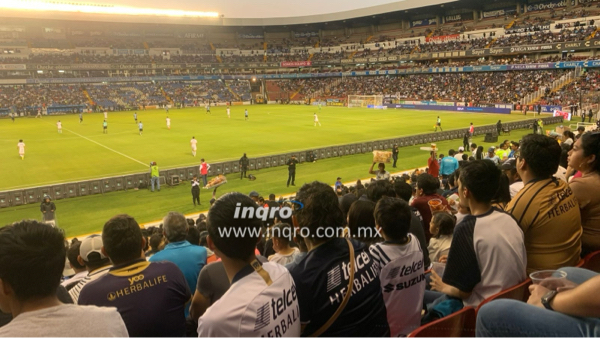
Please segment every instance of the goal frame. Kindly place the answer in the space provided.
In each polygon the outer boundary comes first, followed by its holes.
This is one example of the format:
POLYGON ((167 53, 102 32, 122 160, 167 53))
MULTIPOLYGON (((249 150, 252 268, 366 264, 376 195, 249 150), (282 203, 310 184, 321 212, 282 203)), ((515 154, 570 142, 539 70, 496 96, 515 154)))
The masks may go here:
POLYGON ((347 108, 367 108, 371 106, 375 107, 383 105, 383 95, 348 95, 347 108))

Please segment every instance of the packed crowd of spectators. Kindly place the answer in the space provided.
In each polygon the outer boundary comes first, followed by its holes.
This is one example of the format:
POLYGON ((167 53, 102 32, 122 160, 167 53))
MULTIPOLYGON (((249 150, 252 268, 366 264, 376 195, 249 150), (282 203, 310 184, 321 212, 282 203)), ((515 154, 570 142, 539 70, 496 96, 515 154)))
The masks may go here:
MULTIPOLYGON (((345 187, 339 176, 333 188, 328 184, 316 181, 302 185, 290 200, 270 194, 267 200, 254 190, 249 195, 233 192, 212 200, 208 213, 192 220, 177 212, 169 212, 158 227, 143 229, 131 215, 119 214, 106 221, 99 234, 67 242, 59 229, 31 219, 4 226, 0 232, 0 280, 4 288, 0 329, 1 336, 254 336, 280 332, 285 336, 406 336, 422 325, 468 307, 476 308, 497 293, 528 281, 528 274, 548 270, 565 275, 567 288, 556 292, 555 279, 533 283, 528 300, 494 300, 477 309, 476 336, 551 336, 581 336, 599 329, 596 289, 600 286, 599 274, 575 267, 584 255, 600 250, 600 200, 596 191, 600 183, 600 133, 581 130, 545 136, 541 122, 539 128, 519 141, 505 141, 486 150, 472 142, 439 156, 436 149, 430 152, 426 169, 399 176, 391 175, 382 163, 368 172, 376 177, 367 182, 345 187), (263 320, 266 309, 272 309, 281 320, 263 320), (286 213, 292 201, 302 203, 303 207, 286 213), (340 314, 328 321, 338 308, 340 314)), ((394 148, 394 165, 398 159, 398 151, 394 148)))
POLYGON ((27 107, 33 107, 38 108, 56 105, 79 105, 87 103, 87 100, 83 93, 81 88, 77 85, 35 85, 25 86, 21 85, 15 86, 0 86, 0 108, 8 108, 13 107, 19 110, 23 110, 27 107))

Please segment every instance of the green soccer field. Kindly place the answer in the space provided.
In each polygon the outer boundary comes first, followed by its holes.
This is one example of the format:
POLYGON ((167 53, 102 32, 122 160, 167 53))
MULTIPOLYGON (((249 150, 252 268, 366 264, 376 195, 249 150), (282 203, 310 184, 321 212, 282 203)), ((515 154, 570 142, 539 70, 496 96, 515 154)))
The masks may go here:
MULTIPOLYGON (((244 151, 251 157, 280 152, 430 132, 438 114, 445 129, 466 128, 471 121, 476 125, 493 124, 499 119, 510 121, 522 119, 523 115, 504 115, 401 111, 380 111, 327 107, 318 115, 323 127, 313 127, 313 112, 318 109, 301 106, 249 106, 250 121, 244 121, 243 108, 233 107, 231 121, 226 118, 225 108, 213 108, 212 116, 204 114, 203 109, 188 109, 171 111, 172 129, 166 130, 165 111, 150 111, 138 113, 144 124, 144 135, 139 136, 131 113, 109 113, 109 135, 102 135, 102 114, 85 114, 83 124, 79 125, 77 116, 46 117, 42 119, 19 119, 13 124, 8 120, 0 120, 1 162, 8 174, 0 183, 1 191, 13 186, 26 186, 49 184, 55 181, 73 181, 88 177, 101 177, 148 170, 149 161, 157 161, 160 167, 198 164, 201 155, 212 163, 227 159, 238 159, 244 151), (19 159, 16 143, 21 136, 27 142, 26 160, 19 159), (199 139, 197 157, 193 158, 190 152, 189 140, 192 135, 199 139), (57 134, 55 122, 59 119, 63 122, 63 135, 57 134)), ((201 206, 193 207, 188 181, 179 186, 165 187, 159 192, 152 193, 148 190, 132 190, 57 200, 57 222, 69 237, 98 232, 109 218, 120 213, 128 213, 141 223, 158 221, 170 211, 191 214, 207 210, 212 190, 201 189, 201 206)), ((319 160, 314 163, 302 163, 297 167, 296 187, 286 187, 287 168, 282 166, 252 171, 257 181, 240 180, 237 173, 227 174, 228 183, 218 189, 217 197, 232 191, 247 193, 254 190, 266 197, 272 192, 278 196, 294 193, 302 184, 316 180, 333 184, 339 175, 344 183, 370 177, 368 170, 372 161, 372 154, 366 153, 319 160)), ((427 165, 428 153, 419 149, 422 145, 401 148, 397 169, 387 168, 394 174, 427 165)), ((14 207, 0 208, 0 226, 25 218, 40 219, 39 204, 30 204, 14 207)), ((437 142, 441 154, 462 145, 462 139, 437 142)), ((507 139, 518 140, 531 130, 515 130, 507 139)), ((493 144, 483 143, 483 135, 472 140, 487 147, 493 144)))
POLYGON ((234 106, 231 110, 231 120, 226 117, 225 107, 213 107, 211 115, 206 115, 203 108, 172 109, 168 114, 171 119, 171 130, 167 129, 165 120, 167 115, 164 110, 138 111, 138 120, 143 122, 145 132, 140 136, 131 112, 116 112, 108 114, 108 134, 102 134, 103 113, 84 114, 82 125, 76 115, 46 116, 42 119, 26 118, 17 119, 14 123, 7 119, 0 120, 0 160, 2 164, 4 179, 0 181, 0 191, 128 174, 146 171, 151 161, 156 161, 160 169, 198 165, 202 157, 210 164, 240 158, 245 151, 250 158, 332 145, 380 139, 431 132, 437 116, 441 116, 443 129, 447 130, 468 127, 471 121, 476 126, 496 123, 498 119, 509 121, 523 119, 520 115, 473 114, 424 111, 355 109, 326 107, 318 114, 322 126, 313 127, 313 113, 318 112, 317 107, 301 106, 260 105, 256 106, 234 106), (26 153, 24 161, 18 155, 17 144, 19 139, 23 139, 26 145, 26 153), (198 152, 196 157, 192 156, 189 142, 193 135, 198 141, 198 152), (60 119, 64 131, 58 135, 56 123, 60 119), (249 121, 244 121, 243 108, 249 109, 249 121))

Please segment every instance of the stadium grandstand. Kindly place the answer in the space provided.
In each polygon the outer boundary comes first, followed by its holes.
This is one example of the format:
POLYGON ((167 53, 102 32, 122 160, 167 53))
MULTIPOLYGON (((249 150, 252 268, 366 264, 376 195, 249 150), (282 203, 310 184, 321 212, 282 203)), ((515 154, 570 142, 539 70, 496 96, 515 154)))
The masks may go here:
POLYGON ((600 328, 600 222, 600 0, 396 0, 303 2, 222 0, 211 4, 181 0, 165 3, 152 0, 94 1, 0 0, 0 165, 3 169, 0 194, 0 336, 28 337, 33 336, 301 336, 426 337, 533 336, 598 337, 600 328))

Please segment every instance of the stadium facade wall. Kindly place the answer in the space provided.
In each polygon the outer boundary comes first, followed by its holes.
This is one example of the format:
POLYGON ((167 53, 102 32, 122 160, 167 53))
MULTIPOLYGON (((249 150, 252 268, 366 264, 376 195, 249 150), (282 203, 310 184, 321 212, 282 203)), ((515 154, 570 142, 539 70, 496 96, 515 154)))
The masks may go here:
MULTIPOLYGON (((150 183, 150 173, 148 171, 130 175, 102 178, 84 181, 64 183, 46 186, 25 188, 7 191, 0 191, 0 208, 36 203, 40 203, 45 195, 51 196, 55 200, 134 189, 147 189, 150 183)), ((284 166, 287 159, 292 155, 296 155, 300 162, 305 162, 307 152, 313 152, 317 159, 372 152, 374 150, 385 150, 391 148, 394 144, 403 147, 462 138, 467 128, 416 135, 342 145, 337 145, 314 149, 307 149, 291 153, 286 153, 250 159, 251 170, 256 170, 267 166, 267 161, 269 167, 284 166)), ((179 176, 181 181, 188 180, 198 173, 198 165, 180 168, 167 168, 160 171, 161 181, 166 183, 166 179, 173 175, 179 176)), ((210 172, 209 176, 239 172, 239 160, 210 164, 217 169, 210 172)), ((504 127, 510 130, 529 128, 535 120, 523 120, 504 123, 504 127)), ((496 124, 475 127, 474 135, 479 135, 497 132, 496 124)), ((563 117, 542 117, 544 124, 551 124, 562 123, 563 117)))

